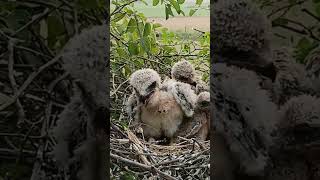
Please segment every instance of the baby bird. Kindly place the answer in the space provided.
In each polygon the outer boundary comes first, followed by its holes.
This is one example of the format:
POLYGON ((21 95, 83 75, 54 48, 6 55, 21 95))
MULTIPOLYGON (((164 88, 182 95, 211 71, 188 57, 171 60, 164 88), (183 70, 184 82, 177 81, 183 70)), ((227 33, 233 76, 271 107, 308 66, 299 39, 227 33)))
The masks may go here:
POLYGON ((209 91, 209 87, 200 79, 196 76, 196 74, 195 70, 193 66, 189 61, 183 60, 174 64, 171 70, 171 75, 172 79, 166 79, 163 84, 163 89, 166 89, 168 85, 174 81, 176 81, 186 83, 191 85, 192 89, 196 91, 196 94, 198 94, 203 91, 209 91))
POLYGON ((277 74, 275 80, 273 84, 272 93, 272 97, 276 104, 281 105, 285 103, 289 99, 292 97, 307 93, 308 94, 313 94, 313 86, 311 80, 307 75, 307 72, 302 64, 297 63, 293 58, 290 53, 289 49, 285 48, 279 48, 274 50, 273 51, 273 63, 275 67, 277 74))
POLYGON ((199 140, 206 140, 209 134, 210 124, 210 93, 208 92, 202 92, 198 95, 195 110, 193 118, 189 118, 185 120, 179 129, 178 135, 181 136, 188 138, 192 138, 193 137, 199 140))
POLYGON ((257 6, 248 0, 225 0, 219 1, 213 6, 212 12, 212 16, 213 20, 210 26, 212 27, 212 35, 211 59, 215 62, 226 63, 229 65, 233 65, 255 71, 265 76, 269 76, 269 71, 272 71, 271 55, 270 40, 271 24, 269 20, 257 6))
POLYGON ((99 168, 96 165, 100 164, 104 159, 103 150, 105 145, 100 140, 102 132, 108 127, 107 120, 109 109, 107 81, 109 72, 107 68, 108 64, 108 55, 105 50, 108 46, 109 42, 105 35, 105 29, 108 28, 106 24, 85 29, 79 34, 70 39, 61 52, 61 58, 64 70, 69 73, 74 81, 73 91, 73 95, 70 101, 61 113, 52 134, 55 138, 56 142, 54 147, 53 154, 60 169, 63 174, 68 174, 69 179, 101 179, 105 173, 105 169, 99 168))
POLYGON ((175 80, 189 84, 193 86, 196 86, 196 80, 195 82, 196 75, 195 70, 192 64, 189 62, 185 60, 183 60, 176 63, 172 66, 171 73, 172 78, 175 80))
POLYGON ((135 115, 134 117, 135 121, 141 122, 144 135, 149 138, 158 138, 165 137, 169 138, 169 142, 171 143, 180 125, 185 117, 191 117, 193 116, 196 98, 195 94, 189 85, 181 82, 175 82, 168 85, 167 91, 161 90, 160 87, 161 78, 157 72, 151 69, 142 69, 133 73, 130 78, 130 84, 134 90, 134 94, 130 101, 138 103, 135 107, 133 103, 127 103, 127 108, 133 110, 135 115))
POLYGON ((193 116, 194 121, 199 122, 201 122, 201 126, 202 125, 196 134, 196 138, 200 139, 201 140, 206 140, 209 134, 210 124, 210 93, 208 92, 201 92, 198 96, 195 110, 194 117, 193 116))
POLYGON ((290 98, 285 104, 281 106, 279 116, 279 121, 277 124, 277 129, 274 131, 275 141, 274 145, 271 149, 270 154, 273 160, 273 163, 267 174, 268 175, 266 179, 274 180, 293 179, 306 179, 315 180, 320 178, 319 170, 320 166, 320 155, 319 145, 320 135, 319 131, 320 123, 320 99, 314 96, 308 95, 301 95, 290 98))

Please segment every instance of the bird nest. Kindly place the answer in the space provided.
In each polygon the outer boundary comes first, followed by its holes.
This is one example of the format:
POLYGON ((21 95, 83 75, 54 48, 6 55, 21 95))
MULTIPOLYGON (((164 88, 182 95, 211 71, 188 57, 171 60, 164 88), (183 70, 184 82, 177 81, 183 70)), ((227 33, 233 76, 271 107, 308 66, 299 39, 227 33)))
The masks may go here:
POLYGON ((187 139, 179 136, 177 140, 173 145, 159 145, 159 142, 149 142, 145 140, 143 136, 129 128, 124 130, 117 126, 112 124, 111 128, 110 143, 111 169, 111 177, 115 179, 122 179, 129 174, 133 177, 140 179, 147 179, 151 180, 160 179, 166 179, 170 180, 181 179, 209 179, 210 159, 210 141, 200 141, 193 139, 187 139))

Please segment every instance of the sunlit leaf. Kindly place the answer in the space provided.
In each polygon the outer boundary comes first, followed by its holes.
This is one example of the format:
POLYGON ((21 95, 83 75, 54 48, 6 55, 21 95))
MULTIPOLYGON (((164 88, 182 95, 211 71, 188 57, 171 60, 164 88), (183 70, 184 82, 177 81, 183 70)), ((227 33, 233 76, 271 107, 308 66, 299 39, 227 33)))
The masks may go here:
POLYGON ((196 4, 199 5, 201 5, 203 1, 204 0, 196 0, 196 4))
POLYGON ((138 43, 130 42, 129 42, 128 46, 128 50, 131 55, 135 55, 139 54, 139 50, 137 44, 138 43))
POLYGON ((144 27, 144 28, 143 36, 145 37, 149 35, 150 35, 151 31, 151 24, 150 23, 146 23, 144 27))
POLYGON ((153 6, 155 6, 159 4, 159 0, 153 0, 153 6))
POLYGON ((126 14, 124 13, 119 13, 115 15, 112 20, 113 22, 117 22, 121 20, 126 14))
POLYGON ((189 12, 189 16, 193 16, 196 11, 196 9, 191 9, 189 12))
POLYGON ((128 24, 127 28, 127 32, 134 32, 137 28, 137 23, 135 19, 133 18, 131 18, 128 24))

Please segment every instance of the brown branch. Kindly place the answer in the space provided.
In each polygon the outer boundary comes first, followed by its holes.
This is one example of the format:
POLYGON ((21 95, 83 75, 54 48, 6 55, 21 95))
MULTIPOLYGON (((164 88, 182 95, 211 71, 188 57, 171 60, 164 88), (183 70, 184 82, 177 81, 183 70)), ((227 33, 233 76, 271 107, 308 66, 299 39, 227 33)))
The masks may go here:
POLYGON ((304 3, 305 1, 303 0, 302 1, 298 1, 294 3, 289 4, 285 6, 284 6, 272 11, 272 12, 267 15, 268 19, 269 18, 274 15, 282 11, 283 10, 287 11, 293 7, 297 5, 300 5, 304 3))
POLYGON ((320 22, 320 17, 317 16, 308 10, 304 8, 303 7, 302 12, 304 12, 315 19, 320 22))
POLYGON ((155 173, 155 172, 159 174, 162 178, 169 180, 178 180, 178 179, 171 176, 167 174, 152 166, 144 165, 146 164, 141 164, 141 163, 130 160, 117 155, 110 153, 110 157, 114 159, 118 160, 131 165, 142 168, 142 169, 150 171, 151 173, 155 173))
POLYGON ((118 8, 114 8, 116 9, 110 14, 110 17, 116 14, 117 13, 118 13, 125 7, 139 0, 134 0, 132 1, 131 1, 127 3, 117 7, 118 8))
MULTIPOLYGON (((16 95, 18 92, 18 86, 16 83, 16 81, 14 75, 14 71, 13 67, 14 63, 14 47, 15 41, 14 39, 10 39, 8 43, 9 60, 8 61, 8 74, 10 83, 13 90, 13 94, 16 95)), ((17 98, 15 103, 18 110, 18 121, 17 123, 18 127, 24 122, 25 116, 24 110, 22 105, 19 99, 20 98, 17 98)))
POLYGON ((62 55, 58 55, 50 61, 43 65, 36 71, 33 72, 22 85, 15 95, 11 98, 11 100, 5 103, 0 106, 0 111, 4 110, 5 109, 14 103, 16 100, 23 92, 33 81, 40 73, 60 60, 60 56, 62 55))

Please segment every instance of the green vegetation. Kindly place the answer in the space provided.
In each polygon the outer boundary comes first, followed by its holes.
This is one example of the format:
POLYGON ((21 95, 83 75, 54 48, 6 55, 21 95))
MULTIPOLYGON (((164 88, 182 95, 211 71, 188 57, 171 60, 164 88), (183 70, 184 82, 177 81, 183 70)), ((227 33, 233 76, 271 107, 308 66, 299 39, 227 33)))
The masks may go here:
MULTIPOLYGON (((164 6, 153 6, 153 1, 151 0, 145 0, 144 2, 142 1, 138 1, 132 4, 134 7, 134 9, 141 13, 146 17, 158 17, 165 18, 166 16, 165 11, 166 13, 166 7, 164 6)), ((180 8, 185 12, 185 16, 189 16, 190 14, 190 10, 192 13, 195 9, 196 10, 192 16, 210 16, 209 6, 209 2, 202 2, 200 6, 196 4, 196 1, 192 2, 186 2, 182 4, 180 4, 180 8)), ((175 11, 173 11, 174 16, 183 16, 183 14, 179 14, 175 11)), ((111 5, 111 9, 113 9, 116 7, 112 2, 111 5)))
MULTIPOLYGON (((156 70, 162 75, 170 76, 170 67, 176 62, 184 58, 189 60, 195 65, 196 69, 203 73, 202 76, 206 82, 209 78, 209 57, 210 37, 209 32, 200 33, 196 32, 191 33, 187 32, 174 32, 169 29, 160 26, 160 24, 147 22, 146 16, 137 9, 136 6, 129 3, 131 1, 121 1, 117 2, 113 1, 114 8, 111 11, 111 52, 110 56, 112 77, 110 90, 112 103, 112 121, 118 121, 123 113, 123 102, 129 93, 127 80, 134 70, 148 67, 156 70)), ((169 18, 175 16, 174 12, 181 15, 184 14, 188 17, 190 10, 183 10, 183 2, 178 3, 172 0, 155 2, 156 6, 150 5, 148 6, 153 7, 166 8, 162 12, 169 18)), ((191 12, 202 6, 200 0, 191 12)), ((124 122, 118 122, 122 124, 124 122)))
MULTIPOLYGON (((111 39, 110 52, 111 74, 110 81, 111 115, 111 122, 120 127, 126 129, 130 120, 127 116, 124 109, 124 104, 131 92, 128 81, 128 79, 133 72, 142 68, 151 68, 157 71, 162 76, 169 76, 172 65, 176 62, 182 59, 186 59, 193 63, 197 70, 202 73, 203 80, 208 82, 209 78, 210 46, 210 35, 208 31, 203 33, 195 31, 191 32, 187 31, 177 31, 175 32, 156 23, 147 22, 147 17, 151 17, 160 16, 168 19, 176 16, 177 14, 188 17, 190 13, 194 15, 202 10, 195 11, 203 6, 200 0, 193 9, 185 9, 186 5, 183 0, 155 0, 147 5, 140 3, 139 5, 130 3, 130 0, 124 0, 122 1, 113 1, 113 7, 111 10, 111 20, 110 35, 111 39)), ((116 163, 111 163, 112 168, 113 179, 140 179, 144 176, 132 173, 128 169, 123 166, 116 163)))

